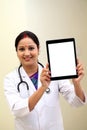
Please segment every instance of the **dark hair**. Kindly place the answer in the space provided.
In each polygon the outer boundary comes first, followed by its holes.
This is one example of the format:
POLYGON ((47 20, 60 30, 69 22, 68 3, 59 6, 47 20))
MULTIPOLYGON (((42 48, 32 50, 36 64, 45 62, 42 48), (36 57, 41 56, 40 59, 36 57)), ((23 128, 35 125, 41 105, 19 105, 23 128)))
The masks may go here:
POLYGON ((24 31, 22 32, 16 37, 15 42, 15 48, 17 52, 17 50, 18 44, 21 39, 28 37, 32 39, 36 44, 39 49, 39 42, 38 37, 32 32, 28 31, 24 31))

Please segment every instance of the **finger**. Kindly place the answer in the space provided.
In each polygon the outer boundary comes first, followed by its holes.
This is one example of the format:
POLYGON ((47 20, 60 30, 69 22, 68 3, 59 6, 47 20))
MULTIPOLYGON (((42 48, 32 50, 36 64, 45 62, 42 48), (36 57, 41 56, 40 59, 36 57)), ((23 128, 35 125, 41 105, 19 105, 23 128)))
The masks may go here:
POLYGON ((46 70, 45 70, 42 75, 42 76, 46 76, 46 77, 50 78, 50 71, 46 70))
POLYGON ((84 75, 84 70, 79 70, 78 73, 78 75, 84 75))
POLYGON ((49 78, 50 74, 50 71, 48 69, 44 68, 43 69, 41 75, 44 76, 48 76, 49 78))
POLYGON ((77 57, 76 62, 77 60, 77 65, 79 63, 79 59, 77 57))
POLYGON ((85 70, 84 69, 82 64, 78 64, 77 69, 77 71, 81 70, 85 70))
POLYGON ((49 69, 49 64, 47 63, 45 68, 48 69, 49 69))

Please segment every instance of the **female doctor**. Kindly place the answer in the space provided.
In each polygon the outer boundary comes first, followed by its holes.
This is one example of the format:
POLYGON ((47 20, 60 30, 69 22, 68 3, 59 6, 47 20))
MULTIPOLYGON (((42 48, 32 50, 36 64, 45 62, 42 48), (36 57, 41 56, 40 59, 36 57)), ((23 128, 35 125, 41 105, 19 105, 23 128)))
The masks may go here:
POLYGON ((73 84, 70 83, 69 80, 61 80, 51 81, 50 78, 50 72, 48 68, 48 63, 44 69, 40 63, 38 63, 39 47, 40 47, 38 38, 35 34, 29 31, 25 31, 20 33, 17 37, 15 41, 15 46, 17 54, 18 57, 20 62, 20 66, 7 75, 6 76, 4 82, 4 87, 6 98, 9 104, 11 110, 15 117, 15 129, 18 130, 64 130, 59 100, 59 93, 61 93, 66 100, 72 105, 76 107, 80 106, 86 103, 86 97, 81 87, 80 82, 84 74, 83 66, 78 61, 77 68, 78 74, 78 78, 72 80, 73 84))

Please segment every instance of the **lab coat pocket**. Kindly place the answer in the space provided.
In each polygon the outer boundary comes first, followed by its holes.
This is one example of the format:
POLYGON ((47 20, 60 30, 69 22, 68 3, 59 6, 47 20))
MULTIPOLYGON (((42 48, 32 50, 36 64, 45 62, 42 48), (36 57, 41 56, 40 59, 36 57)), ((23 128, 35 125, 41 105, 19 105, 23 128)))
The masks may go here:
POLYGON ((56 88, 50 87, 50 92, 49 93, 45 92, 44 97, 45 101, 45 105, 49 107, 55 107, 57 105, 58 101, 58 88, 54 87, 56 88))

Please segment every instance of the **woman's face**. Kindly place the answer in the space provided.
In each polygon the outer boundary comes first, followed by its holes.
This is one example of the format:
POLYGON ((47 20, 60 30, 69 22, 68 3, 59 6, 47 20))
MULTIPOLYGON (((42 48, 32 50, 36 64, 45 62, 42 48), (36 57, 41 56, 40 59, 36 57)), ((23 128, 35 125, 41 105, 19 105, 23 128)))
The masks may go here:
POLYGON ((27 37, 22 39, 21 39, 18 44, 17 51, 17 55, 19 59, 21 64, 23 65, 21 66, 31 66, 36 64, 38 60, 39 50, 39 49, 36 44, 31 38, 27 37))

